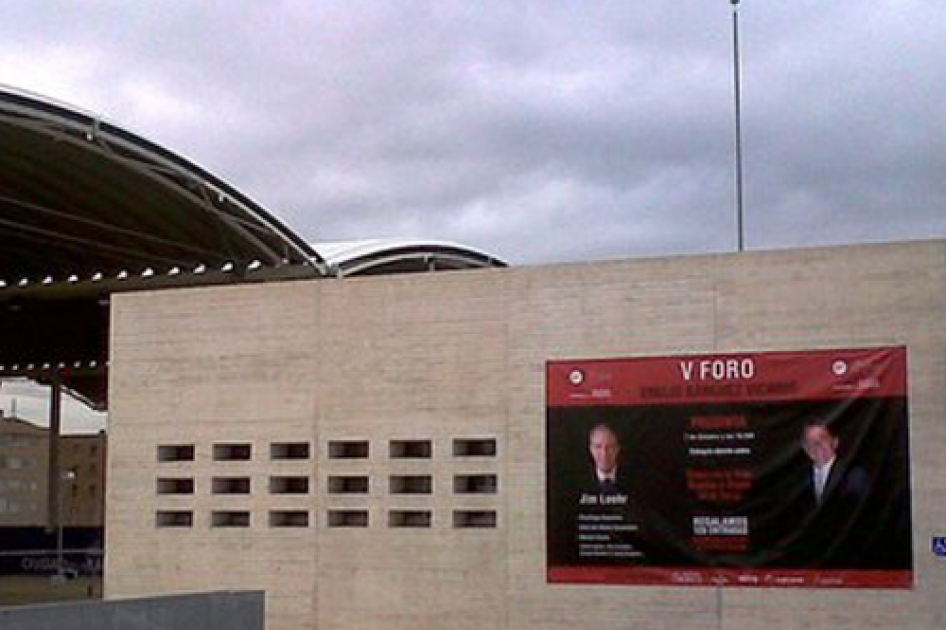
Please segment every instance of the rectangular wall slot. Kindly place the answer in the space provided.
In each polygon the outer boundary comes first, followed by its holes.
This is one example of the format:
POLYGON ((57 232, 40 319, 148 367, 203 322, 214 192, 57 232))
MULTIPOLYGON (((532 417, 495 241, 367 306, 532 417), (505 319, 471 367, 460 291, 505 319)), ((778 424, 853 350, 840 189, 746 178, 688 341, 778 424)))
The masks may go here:
POLYGON ((156 492, 160 495, 190 495, 194 494, 194 478, 158 478, 156 492))
POLYGON ((274 528, 283 527, 308 527, 309 523, 309 512, 296 510, 275 510, 269 512, 269 526, 274 528))
POLYGON ((272 460, 305 460, 310 458, 310 444, 307 442, 288 442, 286 443, 274 443, 270 445, 270 456, 272 460))
POLYGON ((274 476, 269 478, 269 490, 271 494, 307 494, 309 491, 309 478, 306 476, 274 476))
POLYGON ((176 510, 178 511, 158 511, 156 514, 156 527, 160 528, 171 527, 192 527, 193 523, 193 511, 176 510))
POLYGON ((194 461, 195 455, 195 448, 193 444, 178 444, 174 445, 159 445, 157 448, 157 462, 171 462, 194 461))
POLYGON ((496 440, 493 438, 469 438, 465 439, 453 439, 453 455, 457 457, 495 457, 497 452, 496 440))
POLYGON ((250 527, 250 511, 214 511, 212 514, 212 527, 218 528, 231 527, 250 527))
POLYGON ((366 459, 369 455, 369 443, 365 440, 359 440, 357 441, 330 441, 328 444, 328 454, 330 459, 366 459))
POLYGON ((246 461, 251 459, 251 445, 244 443, 227 443, 225 444, 215 444, 213 447, 213 457, 214 461, 246 461))
POLYGON ((212 494, 249 494, 251 490, 251 480, 247 477, 215 477, 212 481, 212 494))
POLYGON ((495 528, 497 525, 497 515, 495 511, 477 510, 455 510, 453 513, 453 528, 495 528))
POLYGON ((390 494, 431 494, 433 484, 431 475, 402 475, 400 476, 390 476, 390 494))
POLYGON ((388 515, 388 525, 392 528, 430 528, 432 523, 432 515, 431 511, 417 510, 391 510, 388 515))
POLYGON ((330 476, 328 479, 328 492, 331 494, 366 494, 369 490, 369 481, 368 476, 330 476))
POLYGON ((344 527, 368 527, 368 510, 330 510, 328 513, 328 526, 333 528, 344 527))
POLYGON ((454 492, 458 494, 496 494, 498 485, 497 475, 493 474, 477 474, 475 475, 458 475, 454 476, 454 492))
POLYGON ((432 456, 432 442, 429 440, 391 440, 389 448, 390 459, 430 459, 432 456))

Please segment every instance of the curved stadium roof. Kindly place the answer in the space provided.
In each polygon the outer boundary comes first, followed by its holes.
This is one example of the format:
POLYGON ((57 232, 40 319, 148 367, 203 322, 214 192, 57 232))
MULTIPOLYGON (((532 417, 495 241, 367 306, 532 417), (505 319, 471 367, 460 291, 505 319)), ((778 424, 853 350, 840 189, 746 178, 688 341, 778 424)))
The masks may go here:
POLYGON ((432 271, 454 270, 489 267, 505 267, 506 263, 497 258, 476 249, 450 242, 410 239, 374 239, 357 241, 321 243, 315 245, 331 274, 339 277, 432 271))
POLYGON ((64 279, 75 274, 81 279, 100 273, 107 277, 125 271, 129 273, 225 265, 246 266, 255 261, 272 266, 292 264, 319 266, 319 254, 262 208, 203 169, 144 139, 88 113, 17 91, 0 90, 0 237, 4 246, 0 254, 0 280, 64 279))
POLYGON ((0 367, 0 376, 26 376, 42 382, 56 379, 97 407, 105 407, 109 295, 113 292, 175 286, 480 267, 506 264, 481 252, 450 243, 418 241, 368 241, 312 247, 263 208, 202 168, 143 138, 85 111, 0 85, 0 367))

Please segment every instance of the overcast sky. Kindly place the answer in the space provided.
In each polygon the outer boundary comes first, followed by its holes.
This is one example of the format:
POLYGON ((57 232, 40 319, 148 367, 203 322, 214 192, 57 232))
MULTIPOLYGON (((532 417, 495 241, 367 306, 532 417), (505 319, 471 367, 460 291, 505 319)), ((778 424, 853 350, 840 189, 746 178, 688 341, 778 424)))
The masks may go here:
MULTIPOLYGON (((728 0, 401 1, 377 0, 222 1, 33 0, 5 2, 0 10, 0 82, 89 109, 198 163, 253 198, 310 241, 399 236, 454 240, 486 250, 517 264, 732 250, 735 246, 733 175, 732 10, 728 0)), ((746 240, 749 249, 946 236, 946 143, 941 111, 946 91, 943 37, 946 32, 946 5, 936 0, 743 1, 740 13, 743 58, 746 240)))

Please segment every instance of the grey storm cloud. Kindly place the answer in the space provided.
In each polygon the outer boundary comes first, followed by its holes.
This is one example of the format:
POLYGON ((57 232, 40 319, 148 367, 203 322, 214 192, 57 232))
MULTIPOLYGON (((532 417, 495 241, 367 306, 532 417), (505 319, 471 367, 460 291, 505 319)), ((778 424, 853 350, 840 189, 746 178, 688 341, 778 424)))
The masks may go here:
MULTIPOLYGON (((665 2, 489 1, 392 2, 379 0, 251 2, 38 1, 9 3, 0 10, 0 81, 92 110, 195 161, 254 198, 305 237, 315 241, 400 236, 458 240, 519 263, 732 250, 734 246, 731 6, 727 0, 669 0, 665 2)), ((946 236, 945 143, 936 111, 946 92, 938 35, 946 31, 946 6, 905 0, 820 3, 743 0, 740 10, 743 61, 747 244, 754 248, 946 236)))

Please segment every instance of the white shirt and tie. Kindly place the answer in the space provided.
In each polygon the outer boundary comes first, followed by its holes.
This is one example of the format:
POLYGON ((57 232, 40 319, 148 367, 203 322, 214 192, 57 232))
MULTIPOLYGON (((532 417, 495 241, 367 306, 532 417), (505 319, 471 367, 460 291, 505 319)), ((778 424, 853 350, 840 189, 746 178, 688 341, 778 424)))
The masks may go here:
POLYGON ((602 491, 610 494, 618 491, 618 487, 616 482, 617 468, 607 473, 596 469, 595 473, 597 478, 599 487, 602 491))
POLYGON ((816 501, 819 505, 822 502, 825 489, 832 468, 837 458, 832 458, 831 460, 822 466, 814 465, 812 469, 813 473, 813 479, 816 501))
POLYGON ((609 473, 605 473, 601 471, 596 469, 596 475, 599 483, 603 484, 608 483, 612 484, 616 483, 616 468, 609 473))

